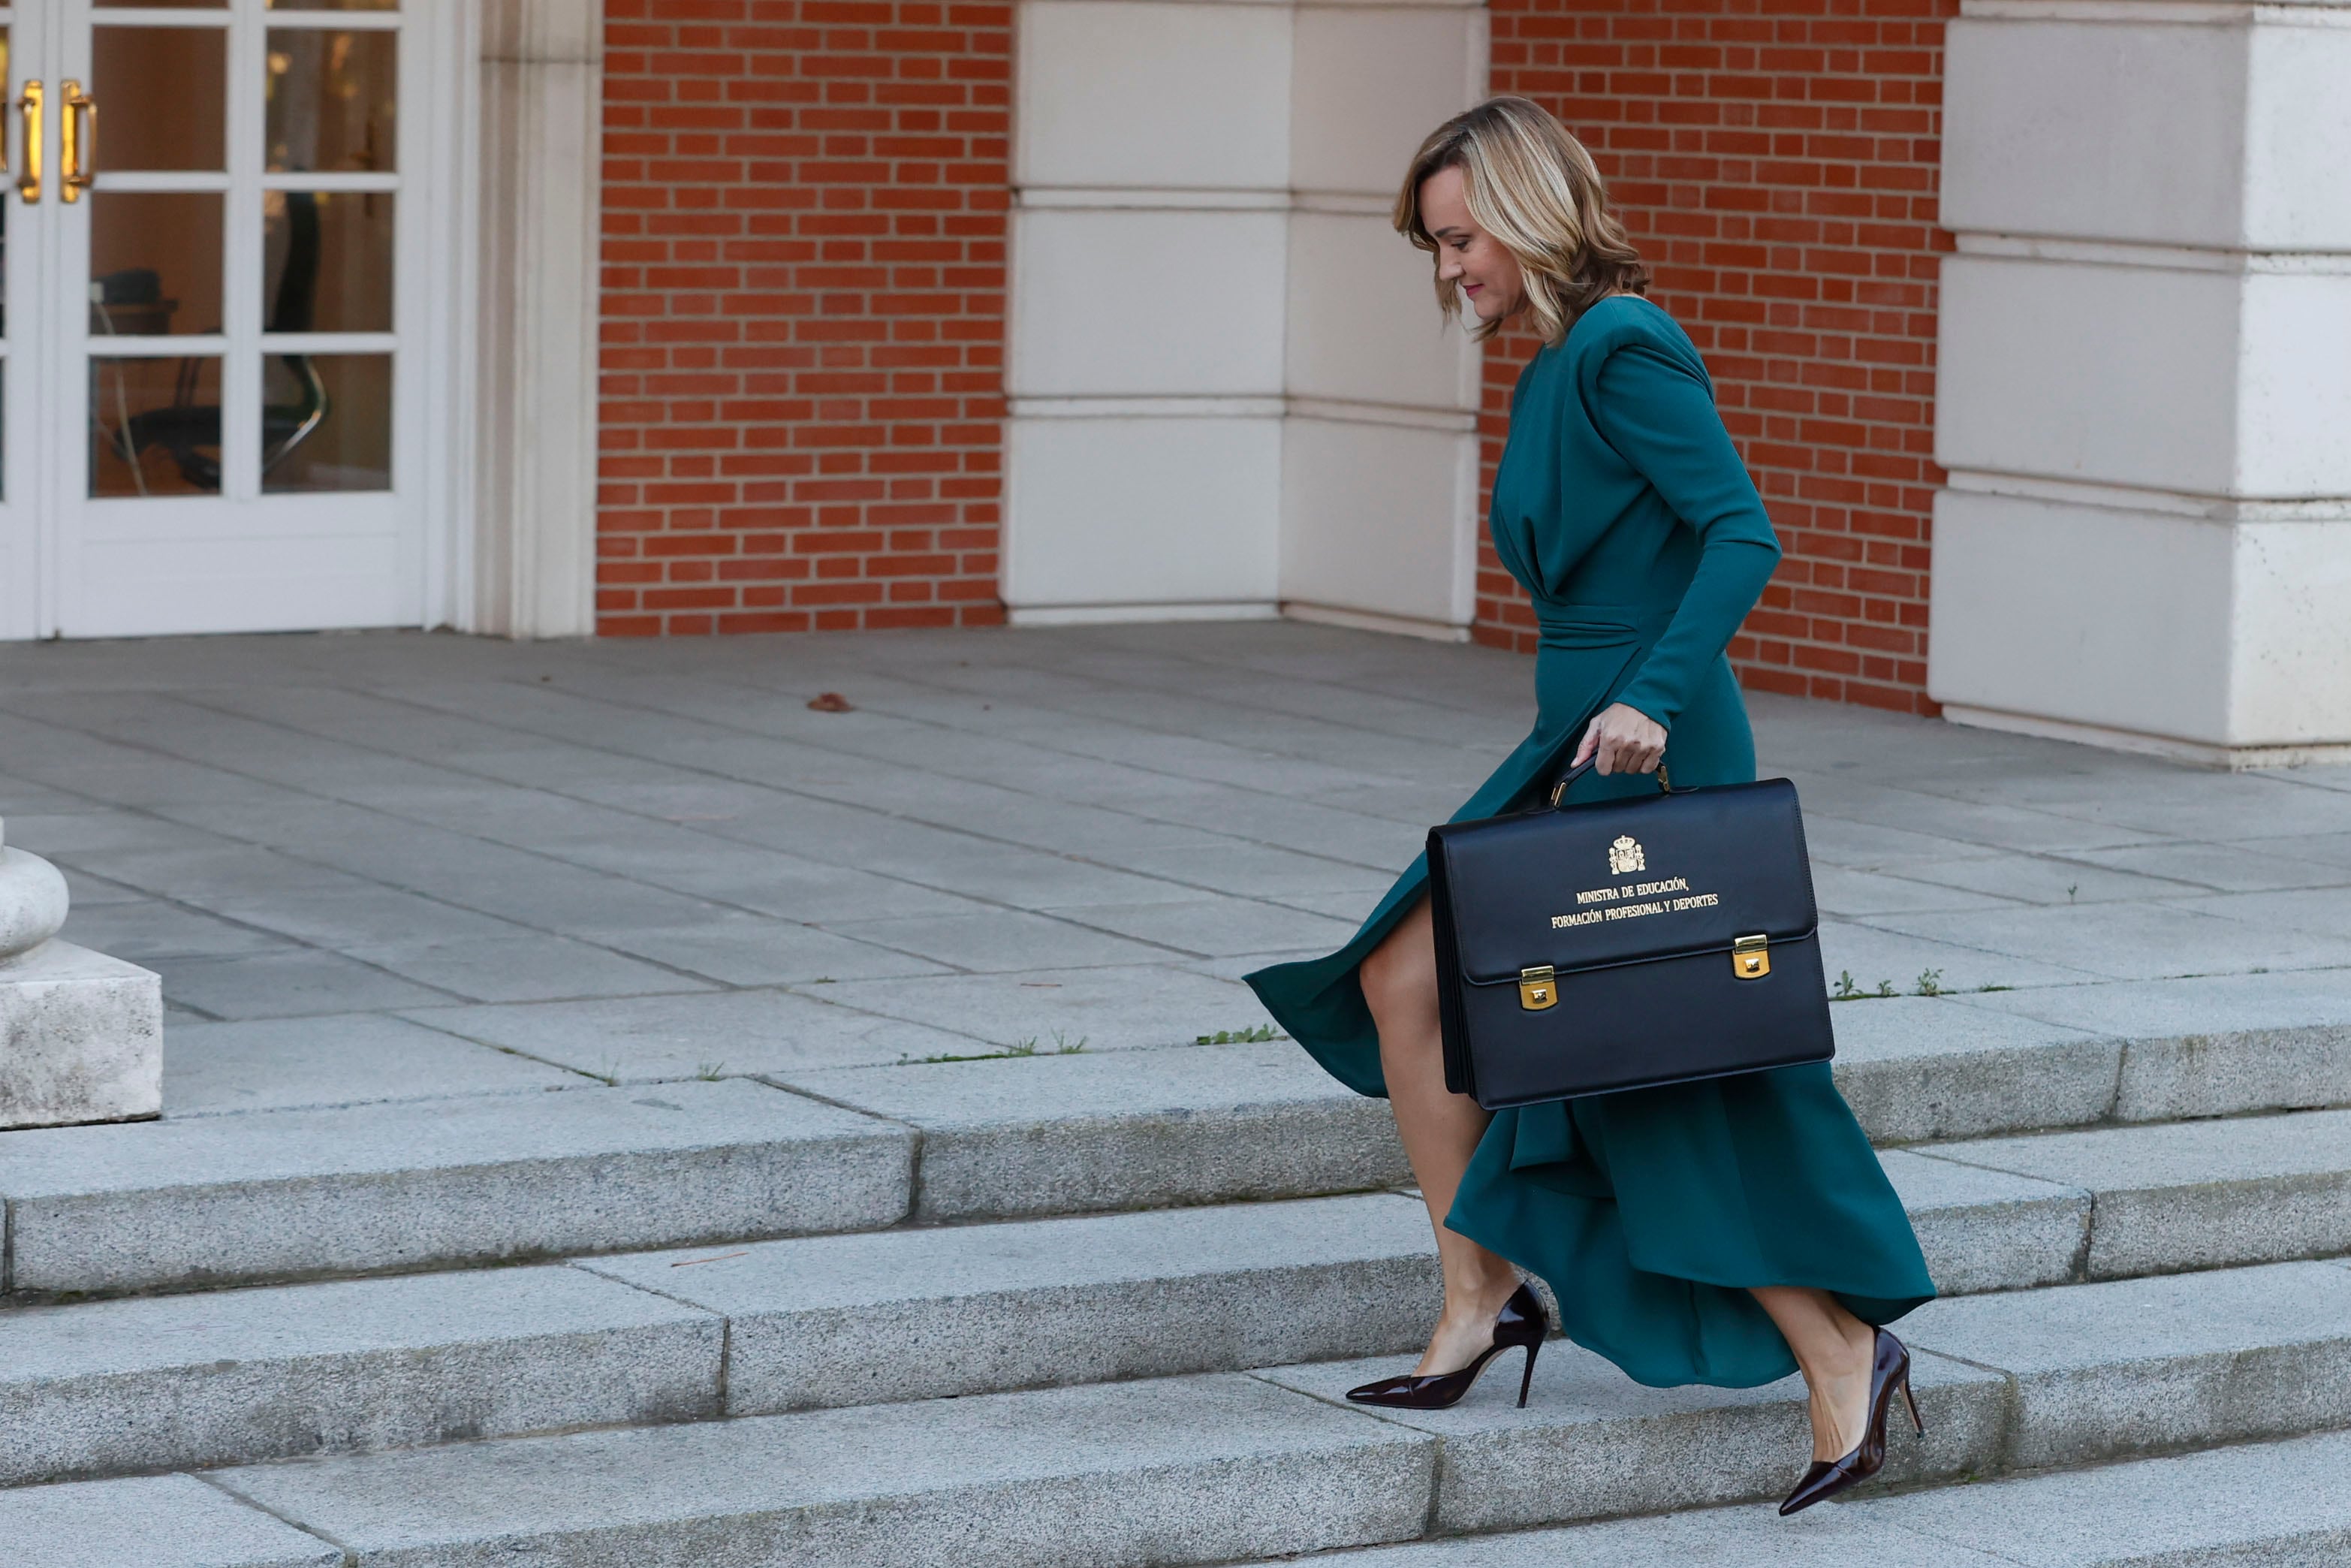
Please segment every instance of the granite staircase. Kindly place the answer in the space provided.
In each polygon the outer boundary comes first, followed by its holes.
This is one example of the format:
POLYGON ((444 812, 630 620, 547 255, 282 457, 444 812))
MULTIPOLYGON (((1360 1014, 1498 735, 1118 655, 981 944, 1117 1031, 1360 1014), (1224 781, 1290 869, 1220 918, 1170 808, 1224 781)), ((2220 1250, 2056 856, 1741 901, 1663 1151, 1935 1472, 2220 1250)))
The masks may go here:
POLYGON ((2351 1562, 2351 1012, 2235 979, 2111 988, 2103 1011, 2044 992, 1871 1000, 1837 1007, 1841 1079, 1913 1217, 1945 1297, 1906 1321, 1928 1437, 1897 1435, 1885 1481, 1788 1522, 1768 1510, 1806 1454, 1801 1388, 1646 1390, 1564 1341, 1546 1349, 1524 1412, 1491 1385, 1447 1413, 1370 1413, 1338 1397, 1416 1349, 1437 1300, 1426 1226, 1382 1104, 1346 1094, 1287 1042, 1140 1050, 588 1087, 12 1134, 1 1139, 0 1558, 46 1564, 203 1568, 295 1564, 1208 1564, 1324 1552, 1350 1568, 1719 1563, 2122 1565, 2351 1562))

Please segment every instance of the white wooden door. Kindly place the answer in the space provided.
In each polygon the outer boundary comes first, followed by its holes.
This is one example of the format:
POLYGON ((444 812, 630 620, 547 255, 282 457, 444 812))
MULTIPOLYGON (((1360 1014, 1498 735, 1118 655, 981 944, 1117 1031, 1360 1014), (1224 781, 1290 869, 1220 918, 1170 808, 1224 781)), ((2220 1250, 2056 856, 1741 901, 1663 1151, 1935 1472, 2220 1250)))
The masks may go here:
POLYGON ((97 636, 419 624, 425 613, 426 528, 419 461, 434 366, 421 350, 426 223, 432 31, 420 19, 442 0, 189 0, 140 6, 93 0, 16 0, 10 64, 19 185, 6 196, 7 303, 5 472, 9 587, 0 593, 0 634, 97 636), (42 140, 40 183, 31 185, 32 127, 42 140))

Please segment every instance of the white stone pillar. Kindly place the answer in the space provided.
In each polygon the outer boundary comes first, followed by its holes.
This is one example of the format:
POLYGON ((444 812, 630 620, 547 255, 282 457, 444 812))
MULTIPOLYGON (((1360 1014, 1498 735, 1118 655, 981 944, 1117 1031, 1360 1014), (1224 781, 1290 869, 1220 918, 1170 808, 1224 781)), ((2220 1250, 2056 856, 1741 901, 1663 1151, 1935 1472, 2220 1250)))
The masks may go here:
POLYGON ((1395 182, 1422 134, 1484 92, 1484 10, 1448 0, 1344 6, 1275 0, 1026 0, 1019 5, 1004 596, 1015 622, 1303 614, 1456 636, 1473 613, 1478 353, 1458 332, 1439 329, 1424 259, 1387 227, 1395 182))
POLYGON ((586 636, 594 629, 602 19, 599 0, 487 0, 481 19, 477 331, 475 340, 474 528, 469 602, 460 608, 462 629, 522 638, 586 636))
POLYGON ((1936 507, 1928 689, 1956 720, 2242 767, 2351 758, 2351 4, 2332 0, 2256 5, 2185 0, 1966 0, 1948 33, 1941 221, 1958 238, 1942 268, 1936 456, 1950 474, 1936 507))
POLYGON ((46 861, 6 844, 0 835, 0 1129, 151 1118, 161 1113, 161 981, 153 973, 54 938, 68 914, 68 886, 60 873, 46 861))

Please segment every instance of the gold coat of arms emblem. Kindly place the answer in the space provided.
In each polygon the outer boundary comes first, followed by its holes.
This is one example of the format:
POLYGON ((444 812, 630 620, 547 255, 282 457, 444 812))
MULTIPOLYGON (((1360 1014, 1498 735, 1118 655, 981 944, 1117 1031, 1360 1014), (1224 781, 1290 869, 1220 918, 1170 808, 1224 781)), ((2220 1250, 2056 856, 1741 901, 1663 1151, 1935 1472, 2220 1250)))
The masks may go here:
POLYGON ((1609 848, 1609 862, 1611 872, 1619 875, 1646 870, 1646 857, 1642 845, 1630 836, 1619 836, 1609 848))

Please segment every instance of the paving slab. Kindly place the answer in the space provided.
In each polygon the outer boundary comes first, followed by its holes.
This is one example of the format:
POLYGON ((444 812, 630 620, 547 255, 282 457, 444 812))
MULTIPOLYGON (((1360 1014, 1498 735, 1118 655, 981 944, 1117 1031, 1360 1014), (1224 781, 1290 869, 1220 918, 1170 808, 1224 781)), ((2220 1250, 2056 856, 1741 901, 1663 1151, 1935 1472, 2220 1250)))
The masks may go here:
POLYGON ((1139 904, 1078 905, 1053 912, 1066 919, 1204 957, 1233 956, 1259 952, 1277 943, 1300 947, 1320 945, 1322 951, 1334 950, 1351 937, 1371 902, 1353 893, 1319 895, 1352 911, 1348 919, 1327 918, 1290 905, 1237 897, 1139 904))
POLYGON ((914 1141, 907 1130, 745 1081, 616 1090, 589 1089, 10 1134, 0 1145, 0 1181, 11 1232, 9 1289, 16 1292, 123 1291, 681 1244, 700 1239, 878 1227, 906 1213, 914 1141))
MULTIPOLYGON (((2171 841, 2113 849, 2080 852, 2075 858, 2104 866, 2137 872, 2220 892, 2243 892, 2351 885, 2351 861, 2292 852, 2297 846, 2294 840, 2267 841, 2257 845, 2171 841)), ((2344 841, 2351 844, 2351 835, 2343 835, 2344 841)))
POLYGON ((130 961, 145 963, 162 958, 226 956, 293 947, 294 940, 283 935, 233 922, 164 901, 143 898, 83 903, 79 886, 72 887, 73 899, 62 936, 68 940, 130 961))
POLYGON ((568 937, 538 933, 486 941, 439 936, 397 943, 352 945, 347 951, 361 961, 453 994, 483 1002, 510 1002, 698 991, 713 988, 709 981, 568 937))
POLYGON ((594 1000, 418 1009, 405 1015, 434 1029, 580 1071, 636 1083, 722 1074, 735 1076, 883 1062, 943 1053, 965 1053, 990 1048, 971 1035, 833 1004, 829 998, 838 988, 821 987, 804 993, 773 988, 594 1000))
POLYGON ((2122 1051, 2120 1042, 2080 1023, 2047 1021, 1960 1005, 1954 998, 1898 997, 1842 1002, 1829 1009, 1838 1049, 1834 1071, 1840 1089, 1874 1140, 1886 1145, 2100 1121, 2112 1113, 2122 1051))
POLYGON ((1947 1296, 2073 1281, 2080 1277, 2081 1260, 2091 1231, 2092 1195, 2078 1186, 1928 1158, 1907 1150, 1883 1153, 1880 1162, 1907 1210, 1938 1291, 1947 1296))
POLYGON ((1170 964, 1117 965, 1086 968, 1054 967, 1045 959, 1033 970, 1014 974, 962 975, 890 981, 850 981, 827 988, 827 999, 868 1012, 965 1033, 1006 1047, 1028 1039, 1051 1042, 1056 1032, 1097 1051, 1188 1043, 1201 1033, 1252 1029, 1270 1022, 1252 992, 1237 982, 1220 981, 1170 964))
MULTIPOLYGON (((1434 1531, 1492 1531, 1784 1496, 1803 1472, 1812 1450, 1802 1384, 1794 1376, 1758 1389, 1643 1388, 1598 1355, 1562 1340, 1547 1343, 1538 1361, 1528 1408, 1514 1407, 1520 1357, 1505 1354, 1460 1405, 1437 1412, 1366 1411, 1376 1419, 1443 1438, 1445 1457, 1430 1525, 1434 1531)), ((1922 1354, 1914 1360, 1913 1383, 1928 1431, 1922 1440, 1905 1424, 1891 1437, 1883 1484, 1950 1479, 1991 1469, 1997 1461, 2007 1409, 2008 1385, 1998 1375, 1922 1354)), ((1412 1355, 1269 1369, 1258 1376, 1335 1403, 1358 1383, 1410 1371, 1412 1355)))
POLYGON ((0 1537, 16 1561, 46 1568, 343 1568, 344 1552, 318 1537, 287 1525, 257 1508, 190 1476, 170 1475, 0 1490, 0 1537))
POLYGON ((1325 1194, 1397 1185, 1410 1177, 1387 1103, 1344 1089, 1291 1041, 1198 1046, 769 1075, 777 1082, 920 1129, 923 1153, 914 1213, 924 1219, 1005 1218, 1325 1194))
POLYGON ((314 1453, 399 1447, 577 1426, 703 1418, 718 1415, 726 1325, 718 1316, 573 1269, 551 1265, 26 1308, 0 1313, 0 1486, 314 1453))
POLYGON ((171 1029, 163 1066, 165 1114, 173 1118, 246 1112, 448 1097, 459 1093, 503 1093, 584 1085, 580 1074, 385 1015, 362 1013, 289 1019, 191 1023, 171 1029))
POLYGON ((225 957, 162 957, 152 961, 168 1001, 218 1019, 245 1019, 410 1008, 454 999, 454 993, 409 980, 340 953, 311 948, 289 948, 225 957))
POLYGON ((1918 1347, 2008 1375, 2014 1385, 2015 1411, 2001 1461, 2008 1468, 2039 1468, 2126 1457, 2136 1453, 2300 1434, 2351 1425, 2351 1270, 2319 1262, 2299 1262, 1974 1296, 1930 1302, 1904 1321, 1903 1338, 1918 1347))
POLYGON ((2125 1050, 2113 1114, 2123 1121, 2159 1121, 2276 1109, 2351 1104, 2351 972, 2323 971, 2212 977, 1972 995, 1953 999, 1966 1007, 2092 1030, 2121 1039, 2125 1050))
MULTIPOLYGON (((802 923, 801 917, 774 918, 727 910, 689 925, 611 932, 602 938, 608 945, 730 986, 755 987, 947 973, 936 961, 802 923)), ((849 932, 867 910, 892 906, 854 889, 801 906, 808 918, 820 916, 849 932)), ((981 907, 967 900, 954 900, 960 913, 981 907)), ((763 896, 771 903, 787 903, 785 896, 770 889, 763 896)), ((756 904, 761 894, 728 893, 756 904)))
POLYGON ((2100 1279, 2351 1253, 2351 1110, 2107 1128, 2092 1132, 1932 1145, 1918 1151, 1923 1157, 2038 1178, 2093 1193, 2095 1205, 2085 1262, 2088 1278, 2100 1279))
POLYGON ((712 1565, 820 1563, 844 1568, 1092 1568, 1107 1563, 1199 1564, 1407 1538, 1421 1531, 1437 1447, 1430 1437, 1325 1406, 1244 1375, 1224 1375, 476 1444, 218 1471, 215 1484, 343 1543, 365 1568, 469 1568, 529 1557, 578 1568, 708 1568, 712 1565))
POLYGON ((2328 1568, 2351 1557, 2351 1435, 2339 1433, 2042 1475, 1976 1482, 1818 1507, 1786 1520, 1761 1507, 1730 1508, 1582 1526, 1354 1550, 1331 1554, 1332 1568, 1841 1568, 1869 1562, 1970 1568, 2328 1568))
POLYGON ((597 1260, 581 1267, 726 1314, 728 1323, 728 1413, 754 1414, 1238 1368, 1378 1350, 1418 1348, 1442 1301, 1426 1208, 1411 1197, 1377 1195, 1018 1223, 935 1228, 761 1244, 730 1252, 674 1251, 597 1260))
MULTIPOLYGON (((2117 902, 2091 910, 2064 906, 1992 911, 1871 916, 1870 925, 1927 942, 1940 942, 2015 956, 2013 962, 2064 967, 2104 978, 2144 981, 2214 974, 2351 967, 2351 939, 2304 931, 2283 924, 2202 914, 2185 904, 2117 902)), ((1977 983, 1964 968, 1950 977, 1964 988, 1977 983)), ((1824 935, 1831 973, 1841 960, 1824 935)), ((2012 985, 2043 983, 2029 979, 2007 979, 2012 985)))
POLYGON ((1876 914, 1860 918, 1823 917, 1819 928, 1825 979, 1833 990, 1848 973, 1858 988, 1871 993, 1888 983, 1901 995, 1917 991, 1923 978, 1932 978, 1946 991, 1967 991, 1987 987, 2032 987, 2084 984, 2104 977, 2095 971, 2051 961, 2042 955, 2023 956, 1990 950, 1988 946, 1950 936, 1917 935, 1897 925, 1932 921, 1981 920, 1999 924, 2011 916, 2010 910, 1930 915, 1876 914))

